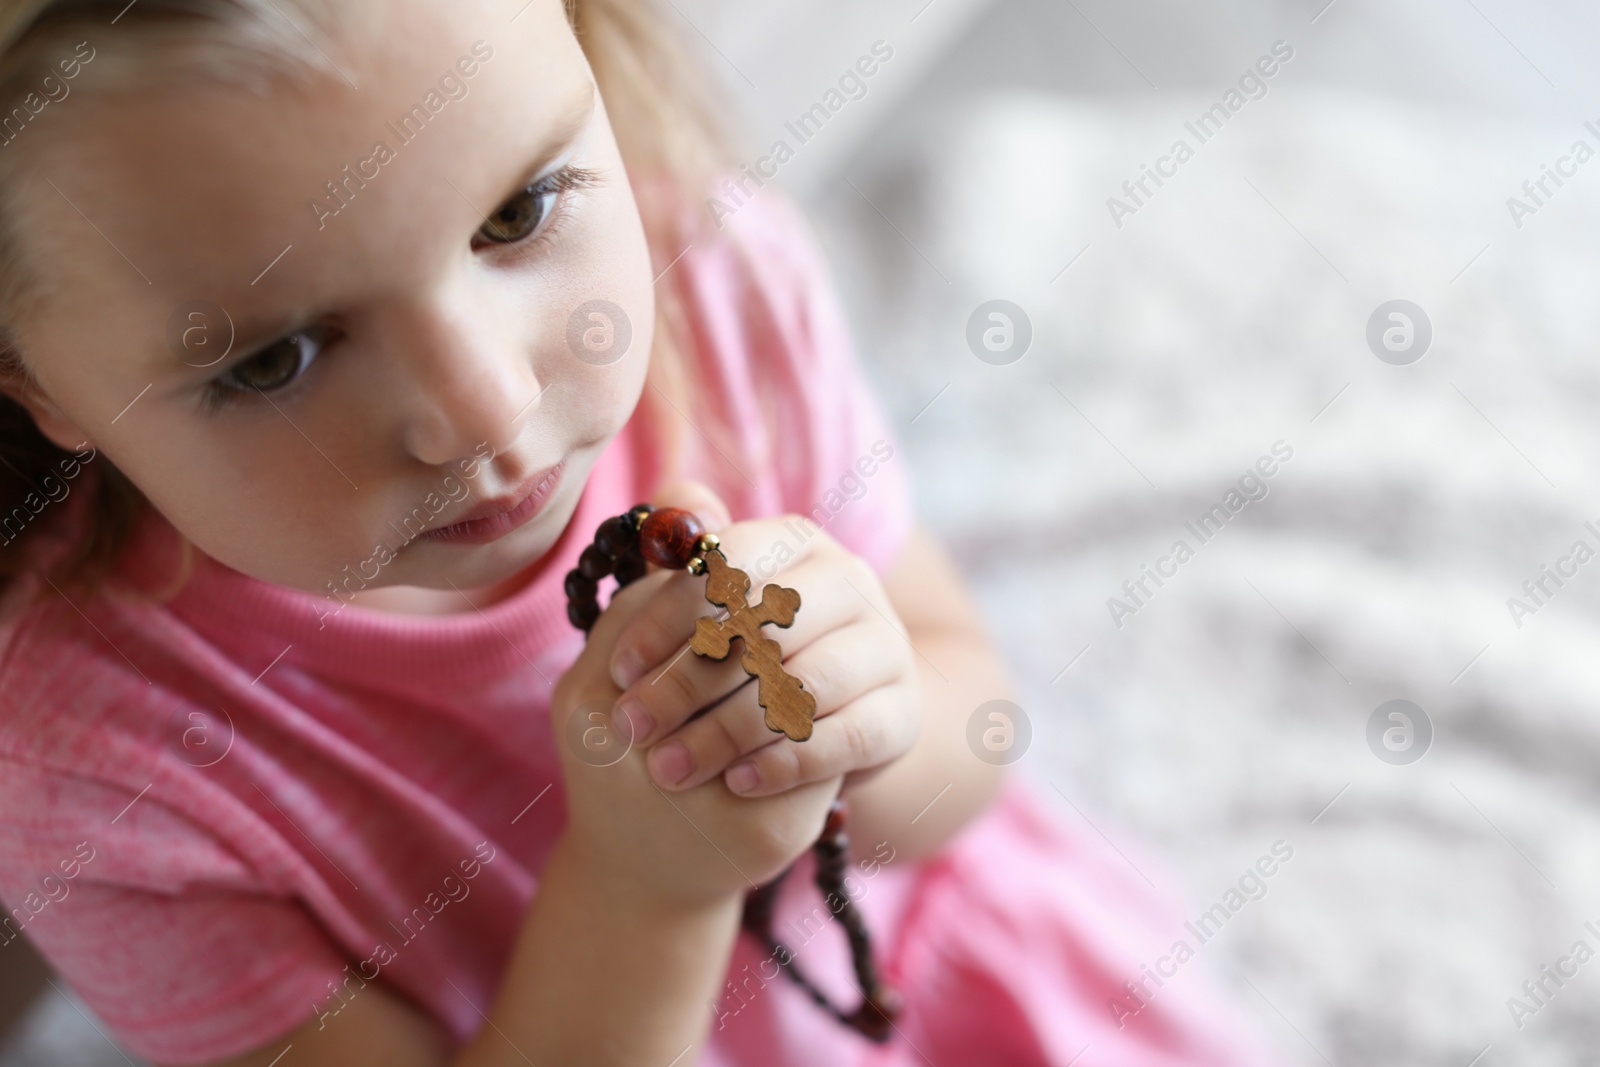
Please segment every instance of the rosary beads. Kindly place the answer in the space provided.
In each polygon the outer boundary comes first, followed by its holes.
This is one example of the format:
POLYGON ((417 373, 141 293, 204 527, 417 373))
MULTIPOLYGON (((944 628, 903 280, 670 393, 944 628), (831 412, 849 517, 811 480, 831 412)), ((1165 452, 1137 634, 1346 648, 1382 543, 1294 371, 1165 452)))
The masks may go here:
MULTIPOLYGON (((767 583, 756 606, 749 603, 750 577, 727 562, 718 541, 690 511, 641 504, 600 524, 594 540, 565 579, 569 620, 587 634, 600 615, 599 582, 610 574, 621 588, 645 575, 650 565, 707 576, 707 601, 726 610, 725 618, 699 618, 689 647, 698 655, 719 661, 726 658, 735 639, 743 640, 742 668, 757 680, 759 705, 764 709, 766 727, 798 742, 811 737, 816 701, 797 678, 783 670, 781 645, 761 633, 763 624, 790 627, 801 604, 798 591, 767 583)), ((842 923, 850 946, 853 968, 864 999, 856 1011, 838 1009, 796 966, 793 952, 772 934, 775 897, 788 871, 747 895, 742 926, 771 952, 774 962, 822 1008, 876 1043, 887 1043, 900 1008, 899 996, 878 977, 868 932, 845 887, 848 839, 845 833, 847 807, 842 797, 835 797, 813 852, 816 862, 815 880, 830 910, 842 923)))

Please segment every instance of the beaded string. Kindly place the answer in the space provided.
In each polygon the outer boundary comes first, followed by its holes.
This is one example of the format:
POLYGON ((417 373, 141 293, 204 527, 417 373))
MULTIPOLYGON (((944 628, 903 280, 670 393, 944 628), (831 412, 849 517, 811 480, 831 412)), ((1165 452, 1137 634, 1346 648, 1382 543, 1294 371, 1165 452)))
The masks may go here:
MULTIPOLYGON (((857 983, 864 995, 859 1008, 848 1012, 834 1005, 796 966, 794 952, 773 935, 773 918, 776 896, 789 870, 747 894, 741 925, 765 947, 779 967, 825 1011, 874 1042, 887 1043, 901 1007, 900 997, 879 978, 866 925, 845 888, 848 842, 845 830, 848 808, 842 797, 833 799, 821 835, 812 848, 816 863, 815 882, 832 914, 842 922, 848 942, 857 983)), ((565 576, 569 620, 587 635, 599 616, 598 583, 609 574, 615 577, 619 588, 646 575, 650 562, 667 569, 687 569, 696 575, 705 572, 705 555, 719 550, 717 536, 705 532, 697 517, 685 510, 641 504, 600 524, 593 543, 582 551, 577 566, 565 576)))

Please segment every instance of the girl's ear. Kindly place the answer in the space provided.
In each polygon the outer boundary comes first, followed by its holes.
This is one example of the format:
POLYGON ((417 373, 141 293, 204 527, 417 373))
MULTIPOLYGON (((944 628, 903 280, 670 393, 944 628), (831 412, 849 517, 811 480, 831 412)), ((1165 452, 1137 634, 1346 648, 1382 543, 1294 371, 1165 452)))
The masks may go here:
POLYGON ((11 399, 27 411, 42 434, 54 444, 66 451, 77 452, 94 443, 44 393, 26 372, 16 369, 14 360, 2 358, 9 353, 0 353, 0 393, 11 399))

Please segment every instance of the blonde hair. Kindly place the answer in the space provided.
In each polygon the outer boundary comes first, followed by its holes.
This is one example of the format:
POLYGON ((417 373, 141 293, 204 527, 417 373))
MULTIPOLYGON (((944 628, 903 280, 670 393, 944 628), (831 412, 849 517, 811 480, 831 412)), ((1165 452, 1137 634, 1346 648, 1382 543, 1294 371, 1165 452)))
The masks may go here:
MULTIPOLYGON (((563 0, 566 14, 593 70, 622 153, 655 262, 662 268, 704 232, 705 214, 686 209, 730 161, 729 139, 686 47, 671 32, 653 0, 563 0)), ((51 72, 62 43, 93 26, 96 53, 114 21, 115 37, 103 43, 113 62, 96 62, 97 74, 110 65, 136 78, 206 75, 235 81, 331 64, 273 0, 121 0, 0 0, 0 101, 14 102, 51 72), (157 45, 185 62, 152 68, 148 54, 157 45)), ((79 538, 50 567, 54 584, 91 597, 109 575, 149 502, 129 480, 102 456, 83 489, 91 495, 79 538)), ((660 443, 663 474, 676 472, 685 454, 682 412, 697 408, 691 387, 693 342, 681 294, 669 281, 656 292, 657 321, 644 398, 645 427, 660 443)), ((0 525, 56 470, 73 456, 44 437, 22 405, 0 394, 0 525)), ((30 381, 25 355, 9 342, 3 323, 29 296, 29 277, 6 219, 14 216, 4 191, 12 157, 0 151, 0 383, 21 385, 30 381)), ((0 590, 35 565, 26 549, 46 523, 28 522, 11 541, 0 540, 0 590)), ((284 0, 311 23, 325 26, 337 14, 333 0, 284 0)), ((10 111, 0 114, 0 138, 9 133, 10 111)))

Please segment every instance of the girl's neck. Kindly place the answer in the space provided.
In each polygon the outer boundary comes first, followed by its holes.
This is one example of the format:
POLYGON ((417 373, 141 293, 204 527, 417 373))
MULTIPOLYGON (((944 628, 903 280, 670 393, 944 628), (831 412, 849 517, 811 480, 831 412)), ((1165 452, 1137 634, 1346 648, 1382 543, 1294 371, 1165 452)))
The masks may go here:
POLYGON ((441 616, 483 609, 509 598, 525 588, 540 570, 538 562, 493 585, 467 590, 445 589, 395 585, 355 592, 348 602, 365 609, 402 615, 441 616))

